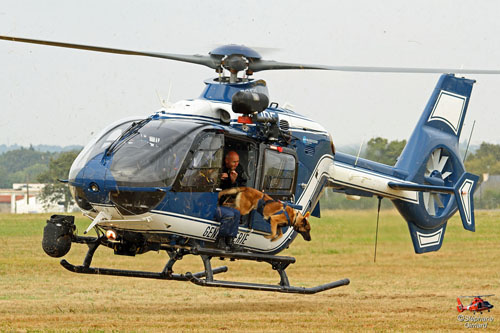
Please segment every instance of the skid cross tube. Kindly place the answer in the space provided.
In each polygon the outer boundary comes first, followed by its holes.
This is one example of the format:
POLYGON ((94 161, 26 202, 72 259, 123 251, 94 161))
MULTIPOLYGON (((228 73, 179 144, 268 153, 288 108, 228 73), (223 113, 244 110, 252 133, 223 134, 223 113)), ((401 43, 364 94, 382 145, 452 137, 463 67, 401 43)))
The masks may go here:
POLYGON ((205 279, 195 274, 188 272, 184 275, 193 283, 205 287, 216 287, 268 291, 289 293, 312 294, 323 291, 350 284, 349 279, 344 279, 310 288, 291 286, 285 270, 290 264, 295 263, 295 258, 286 256, 277 256, 264 254, 237 252, 233 253, 215 249, 193 248, 192 252, 201 256, 205 269, 205 279), (212 270, 210 261, 212 257, 228 258, 238 260, 249 260, 261 262, 268 262, 274 270, 277 270, 280 276, 280 283, 276 285, 229 281, 213 280, 213 274, 215 274, 215 270, 212 270))

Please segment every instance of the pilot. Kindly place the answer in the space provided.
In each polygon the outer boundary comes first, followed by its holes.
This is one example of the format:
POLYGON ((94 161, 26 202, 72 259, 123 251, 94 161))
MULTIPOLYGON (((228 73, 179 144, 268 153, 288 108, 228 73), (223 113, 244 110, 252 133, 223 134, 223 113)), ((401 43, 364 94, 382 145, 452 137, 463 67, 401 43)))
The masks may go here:
POLYGON ((239 156, 237 152, 233 151, 229 151, 226 155, 224 160, 225 164, 222 170, 221 179, 221 188, 225 189, 233 187, 245 186, 247 181, 247 176, 243 168, 239 163, 239 156))
MULTIPOLYGON (((233 242, 237 234, 241 215, 239 211, 231 207, 219 206, 216 211, 215 218, 216 220, 221 222, 221 226, 217 237, 216 244, 217 247, 225 250, 239 251, 240 247, 233 242)), ((243 168, 239 163, 239 156, 237 152, 233 151, 229 151, 225 156, 224 165, 221 176, 221 188, 225 189, 233 187, 245 186, 247 181, 247 177, 243 168)))

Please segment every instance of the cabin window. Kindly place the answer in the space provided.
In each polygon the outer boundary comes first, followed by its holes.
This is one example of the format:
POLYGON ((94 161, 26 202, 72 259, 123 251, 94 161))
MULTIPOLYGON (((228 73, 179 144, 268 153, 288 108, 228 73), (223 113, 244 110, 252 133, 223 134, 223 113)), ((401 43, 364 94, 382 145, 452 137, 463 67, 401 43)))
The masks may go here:
MULTIPOLYGON (((257 166, 258 154, 259 153, 258 148, 252 141, 242 140, 240 138, 229 136, 226 133, 224 145, 225 146, 224 153, 224 159, 229 151, 235 151, 239 156, 239 164, 243 169, 247 181, 245 186, 251 187, 255 187, 255 182, 257 166)), ((223 166, 225 163, 223 159, 223 166)))
POLYGON ((280 194, 284 195, 291 194, 293 191, 295 181, 296 167, 296 161, 295 156, 290 154, 277 152, 277 151, 266 149, 264 156, 264 164, 262 188, 263 191, 269 194, 280 194))
POLYGON ((191 158, 187 163, 184 173, 181 174, 179 183, 183 190, 203 192, 212 190, 219 185, 220 172, 222 165, 224 146, 224 135, 211 132, 206 132, 198 139, 193 148, 191 158))

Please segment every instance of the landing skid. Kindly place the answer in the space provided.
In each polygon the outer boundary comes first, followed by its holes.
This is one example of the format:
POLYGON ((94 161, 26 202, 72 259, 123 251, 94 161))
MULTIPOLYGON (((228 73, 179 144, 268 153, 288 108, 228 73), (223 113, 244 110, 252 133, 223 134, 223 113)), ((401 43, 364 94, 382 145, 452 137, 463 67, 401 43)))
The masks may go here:
POLYGON ((193 253, 201 256, 205 267, 205 272, 212 272, 210 260, 213 257, 228 258, 238 260, 248 260, 260 262, 266 262, 270 264, 274 270, 278 271, 280 277, 280 281, 279 285, 275 285, 227 281, 213 280, 213 275, 207 274, 205 279, 196 276, 196 274, 186 273, 186 276, 190 277, 190 281, 198 285, 208 287, 217 287, 243 289, 289 293, 312 294, 342 286, 350 283, 349 279, 344 279, 310 288, 291 286, 288 279, 285 269, 291 264, 295 263, 295 257, 269 255, 265 254, 237 252, 233 253, 215 249, 194 248, 193 253))
POLYGON ((71 264, 64 259, 60 262, 63 267, 72 272, 83 274, 93 274, 134 277, 167 280, 188 281, 200 286, 207 287, 215 287, 267 291, 289 293, 312 294, 342 286, 350 283, 349 279, 344 279, 310 288, 291 286, 285 271, 289 265, 295 263, 295 258, 286 256, 278 256, 265 254, 241 252, 231 252, 215 249, 195 247, 191 248, 165 248, 170 258, 164 268, 161 272, 154 272, 91 267, 90 266, 94 253, 99 246, 107 241, 105 238, 82 237, 77 236, 73 241, 77 243, 88 243, 89 249, 84 260, 83 265, 77 266, 71 264), (212 269, 211 260, 213 257, 220 258, 228 258, 232 260, 248 260, 260 262, 268 262, 272 267, 272 269, 277 271, 280 277, 280 281, 278 285, 252 283, 232 281, 214 280, 214 275, 228 271, 227 266, 223 266, 212 269), (204 271, 196 273, 187 272, 184 274, 173 274, 173 267, 175 262, 182 259, 186 254, 199 255, 204 263, 204 271))
MULTIPOLYGON (((206 276, 206 272, 205 271, 192 274, 193 273, 183 274, 168 274, 164 271, 160 272, 137 271, 131 270, 121 270, 117 269, 101 268, 87 267, 82 265, 80 266, 76 266, 71 264, 67 261, 63 259, 60 263, 63 267, 70 271, 75 273, 88 274, 92 274, 109 275, 130 277, 134 277, 155 279, 168 280, 185 281, 189 281, 193 278, 202 278, 206 276)), ((228 270, 227 266, 222 266, 214 269, 212 274, 216 274, 224 272, 228 270)))

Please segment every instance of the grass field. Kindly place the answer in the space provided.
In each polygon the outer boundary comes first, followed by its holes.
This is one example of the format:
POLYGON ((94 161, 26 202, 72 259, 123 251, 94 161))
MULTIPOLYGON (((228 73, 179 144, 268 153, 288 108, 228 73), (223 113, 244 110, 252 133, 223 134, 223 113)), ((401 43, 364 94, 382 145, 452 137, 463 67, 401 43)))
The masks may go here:
MULTIPOLYGON (((300 236, 282 255, 296 256, 297 262, 287 270, 291 284, 298 286, 311 286, 349 277, 351 285, 313 295, 299 295, 200 287, 190 283, 92 275, 81 275, 68 272, 59 265, 59 260, 46 255, 41 248, 42 231, 48 215, 0 215, 0 331, 7 331, 212 331, 270 332, 293 331, 434 331, 465 330, 464 323, 457 320, 456 297, 460 295, 498 294, 487 299, 497 307, 481 316, 495 319, 486 328, 491 331, 500 331, 500 227, 500 212, 482 211, 476 213, 476 233, 464 231, 457 215, 449 221, 443 247, 438 253, 415 255, 406 224, 396 211, 381 212, 376 264, 373 260, 376 212, 335 211, 324 213, 322 219, 312 219, 312 242, 304 242, 300 236)), ((149 253, 132 258, 113 255, 111 250, 101 247, 94 257, 93 266, 161 271, 167 259, 166 253, 149 253)), ((228 265, 230 270, 217 278, 278 284, 278 275, 265 263, 214 261, 213 266, 228 265)), ((198 271, 202 268, 201 259, 189 256, 174 266, 176 272, 198 271)), ((81 265, 87 246, 75 244, 66 258, 72 263, 81 265)), ((89 223, 83 218, 77 218, 80 231, 89 223)))

